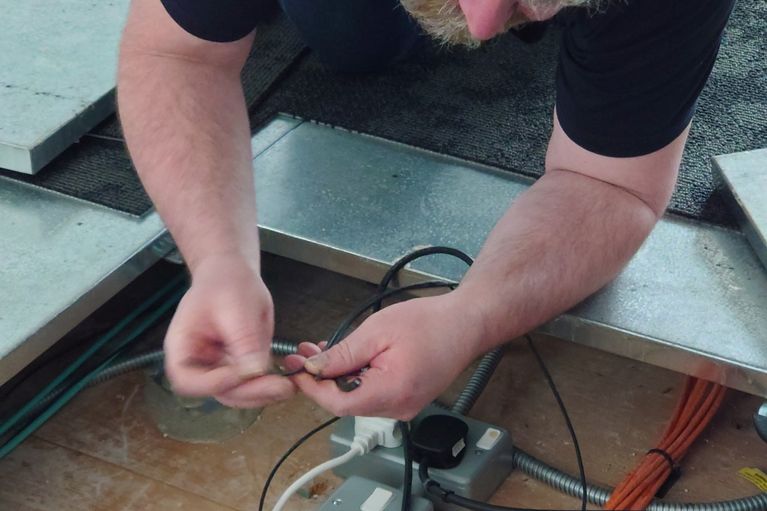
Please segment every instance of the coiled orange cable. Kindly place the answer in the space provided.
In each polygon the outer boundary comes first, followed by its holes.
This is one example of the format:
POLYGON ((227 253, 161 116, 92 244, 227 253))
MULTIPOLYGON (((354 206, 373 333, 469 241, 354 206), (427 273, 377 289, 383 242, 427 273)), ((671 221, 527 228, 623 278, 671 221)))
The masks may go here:
POLYGON ((721 406, 727 390, 721 385, 690 377, 687 380, 671 420, 665 430, 656 448, 648 452, 639 463, 615 489, 604 508, 610 510, 635 510, 646 509, 672 472, 673 467, 677 465, 711 421, 721 406))

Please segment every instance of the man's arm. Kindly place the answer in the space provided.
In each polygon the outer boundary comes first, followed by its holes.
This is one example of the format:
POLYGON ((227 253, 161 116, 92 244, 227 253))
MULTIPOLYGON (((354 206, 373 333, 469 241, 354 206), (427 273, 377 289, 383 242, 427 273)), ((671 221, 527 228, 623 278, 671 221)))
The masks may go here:
POLYGON ((172 20, 158 0, 134 0, 121 43, 118 79, 118 99, 121 120, 133 160, 144 185, 174 237, 192 271, 206 258, 232 253, 244 256, 257 266, 259 258, 248 119, 240 81, 240 71, 252 45, 253 35, 232 43, 216 43, 201 40, 187 33, 172 20))
POLYGON ((546 174, 528 191, 514 202, 489 236, 473 267, 469 271, 458 289, 463 302, 470 305, 481 318, 478 323, 485 326, 481 343, 484 350, 524 333, 570 308, 611 281, 636 252, 664 212, 673 191, 688 129, 661 150, 644 156, 629 158, 613 158, 597 155, 578 146, 564 133, 556 118, 546 157, 546 174))
POLYGON ((252 45, 253 33, 232 43, 215 43, 196 38, 178 27, 158 0, 133 0, 121 45, 118 78, 118 102, 123 127, 133 161, 144 185, 178 245, 192 274, 192 286, 178 307, 165 340, 167 374, 177 392, 193 395, 214 395, 226 404, 255 407, 290 396, 296 388, 287 379, 270 376, 252 379, 269 366, 269 350, 273 327, 273 304, 259 273, 259 251, 249 126, 239 73, 252 45), (247 389, 246 401, 237 393, 247 389))
POLYGON ((612 279, 640 247, 664 211, 672 192, 688 130, 660 151, 636 158, 608 158, 586 151, 569 139, 556 121, 548 149, 545 175, 511 205, 489 236, 476 261, 455 292, 437 297, 417 299, 390 306, 370 317, 341 344, 306 361, 305 368, 326 378, 345 374, 369 364, 371 368, 362 375, 362 385, 352 393, 341 393, 332 382, 318 381, 306 374, 294 378, 301 389, 325 408, 338 415, 371 415, 410 419, 443 391, 474 357, 528 331, 572 307, 612 279))

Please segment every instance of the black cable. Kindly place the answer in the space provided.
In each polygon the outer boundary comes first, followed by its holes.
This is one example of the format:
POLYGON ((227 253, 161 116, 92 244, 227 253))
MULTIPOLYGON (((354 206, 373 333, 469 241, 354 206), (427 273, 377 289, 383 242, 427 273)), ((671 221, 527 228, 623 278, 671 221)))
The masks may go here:
POLYGON ((412 463, 413 465, 412 453, 410 446, 410 441, 409 424, 401 420, 398 425, 402 434, 404 469, 404 474, 402 490, 403 496, 400 511, 410 511, 411 507, 413 470, 412 463))
MULTIPOLYGON (((445 247, 430 247, 410 253, 393 264, 382 280, 377 293, 352 312, 338 327, 328 340, 324 350, 329 349, 337 344, 343 339, 346 332, 368 309, 379 307, 384 299, 415 290, 437 288, 454 288, 456 284, 444 281, 428 281, 390 290, 385 290, 391 280, 402 267, 417 258, 436 253, 443 253, 471 261, 470 257, 458 250, 445 247)), ((259 511, 263 511, 267 492, 276 473, 280 467, 295 450, 313 435, 339 419, 335 418, 319 426, 300 438, 289 450, 284 453, 272 469, 266 481, 259 500, 259 511)), ((409 447, 409 427, 401 428, 403 433, 404 455, 405 460, 411 459, 405 466, 406 477, 403 483, 403 492, 402 511, 408 511, 411 505, 412 481, 412 456, 409 447)))
MULTIPOLYGON (((393 263, 384 275, 378 285, 377 292, 379 296, 384 294, 399 272, 408 264, 420 258, 431 255, 442 254, 449 255, 462 260, 470 267, 473 263, 473 258, 460 250, 449 247, 439 246, 433 246, 417 250, 405 255, 393 263)), ((402 432, 403 444, 404 472, 402 490, 403 495, 401 507, 401 511, 409 511, 411 507, 412 491, 412 480, 413 476, 412 469, 412 452, 410 448, 409 425, 405 422, 400 422, 399 425, 402 432)), ((374 313, 381 309, 383 302, 383 298, 376 301, 372 307, 374 313)))
MULTIPOLYGON (((440 484, 429 477, 428 472, 428 459, 423 459, 419 466, 419 477, 427 493, 435 496, 444 502, 475 511, 539 511, 528 509, 493 505, 460 496, 451 491, 443 489, 440 484)), ((564 418, 573 443, 577 459, 582 490, 582 497, 581 510, 586 511, 588 500, 586 476, 578 440, 568 412, 555 383, 542 357, 538 351, 532 338, 526 334, 528 343, 548 383, 554 397, 558 404, 564 418)))
MULTIPOLYGON (((381 294, 388 288, 392 281, 401 270, 408 264, 420 258, 431 255, 441 254, 450 255, 463 261, 470 267, 473 263, 473 258, 462 251, 450 247, 438 246, 432 246, 413 251, 407 254, 392 264, 385 274, 382 278, 377 289, 377 293, 381 294)), ((381 309, 381 300, 374 307, 374 313, 381 309)))
MULTIPOLYGON (((342 322, 328 341, 325 350, 329 349, 340 342, 351 325, 369 309, 380 310, 384 299, 412 290, 444 287, 455 288, 456 284, 443 281, 429 281, 390 290, 386 290, 398 272, 413 260, 432 254, 444 254, 456 256, 471 266, 473 259, 461 251, 447 247, 428 247, 408 254, 393 264, 381 280, 376 295, 369 299, 342 322)), ((451 491, 442 489, 439 483, 428 477, 428 460, 423 460, 419 465, 419 476, 425 490, 445 502, 476 511, 540 511, 535 509, 498 506, 462 497, 451 491)), ((587 482, 580 449, 576 434, 568 413, 557 387, 542 358, 538 352, 531 337, 526 335, 531 350, 535 356, 563 415, 575 449, 583 492, 581 510, 585 511, 587 507, 587 482)), ((412 452, 410 448, 409 427, 406 423, 400 421, 399 425, 403 438, 404 460, 403 497, 401 511, 409 511, 412 491, 412 452)), ((302 437, 284 454, 273 468, 266 481, 259 502, 259 511, 263 511, 263 507, 268 489, 278 469, 295 450, 313 435, 339 419, 335 418, 319 426, 302 437)))
POLYGON ((273 467, 266 480, 260 496, 258 510, 263 511, 267 493, 272 481, 274 478, 278 470, 291 454, 313 436, 317 433, 339 420, 339 417, 334 417, 311 430, 300 438, 287 450, 273 467))
POLYGON ((581 510, 585 511, 587 507, 588 499, 587 483, 583 461, 578 439, 565 405, 554 381, 535 345, 534 341, 530 335, 525 335, 531 350, 536 358, 554 397, 557 402, 564 419, 572 440, 576 456, 582 488, 582 497, 581 510))
POLYGON ((346 332, 357 319, 378 303, 387 298, 410 291, 423 289, 440 288, 454 288, 456 284, 443 281, 428 281, 394 289, 377 294, 372 297, 365 302, 344 320, 328 340, 325 351, 336 345, 342 340, 346 332))
POLYGON ((520 508, 494 505, 460 496, 449 490, 443 489, 440 484, 429 477, 428 472, 428 460, 423 460, 419 466, 419 477, 427 493, 431 494, 446 503, 451 504, 467 509, 478 511, 544 511, 544 510, 529 508, 520 508))
MULTIPOLYGON (((461 259, 470 267, 473 263, 473 259, 462 251, 450 247, 438 246, 433 246, 417 250, 405 255, 393 263, 384 275, 379 283, 377 290, 378 297, 372 306, 373 314, 381 309, 384 297, 389 286, 399 272, 409 263, 423 257, 438 254, 449 255, 461 259)), ((401 511, 409 511, 411 507, 412 489, 412 452, 410 448, 409 425, 401 421, 399 425, 403 439, 404 472, 402 490, 403 496, 401 506, 401 511)), ((454 286, 446 283, 448 288, 454 289, 454 286)), ((407 288, 398 288, 400 291, 407 288)))

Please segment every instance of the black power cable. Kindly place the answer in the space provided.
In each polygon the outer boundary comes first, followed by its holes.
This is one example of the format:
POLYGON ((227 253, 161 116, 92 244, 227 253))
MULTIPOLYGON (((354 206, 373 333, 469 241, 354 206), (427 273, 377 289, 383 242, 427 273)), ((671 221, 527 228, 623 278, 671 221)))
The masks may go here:
POLYGON ((582 455, 577 437, 566 407, 563 401, 556 385, 549 371, 536 347, 532 338, 528 333, 525 337, 531 350, 536 358, 543 374, 558 405, 565 421, 568 430, 572 440, 576 456, 582 488, 581 503, 581 510, 586 511, 588 500, 588 494, 587 483, 582 455))
MULTIPOLYGON (((455 248, 440 246, 432 246, 416 250, 407 254, 392 264, 380 281, 377 291, 380 294, 386 290, 399 272, 408 264, 420 258, 431 255, 443 254, 452 256, 461 260, 469 266, 473 265, 473 258, 467 254, 455 248)), ((373 309, 375 312, 381 309, 381 302, 378 302, 373 309)))
MULTIPOLYGON (((390 290, 386 290, 393 277, 407 264, 413 260, 431 254, 442 253, 458 257, 470 264, 471 258, 458 250, 447 247, 428 247, 409 254, 394 263, 384 276, 376 294, 352 312, 337 328, 328 340, 325 350, 329 349, 341 341, 350 327, 366 312, 370 309, 376 311, 380 309, 383 300, 411 291, 424 289, 445 288, 453 289, 456 284, 443 281, 428 281, 390 290)), ((277 471, 287 458, 299 447, 313 435, 339 419, 335 418, 321 425, 305 435, 293 444, 289 450, 285 452, 272 469, 263 487, 259 502, 259 511, 263 511, 263 507, 268 490, 277 471)), ((405 472, 411 474, 404 480, 402 511, 409 511, 412 480, 412 462, 406 463, 405 472)), ((411 454, 408 448, 409 427, 401 423, 400 427, 403 434, 403 442, 405 446, 405 459, 411 459, 411 454)))
MULTIPOLYGON (((446 287, 454 289, 457 284, 441 281, 429 281, 390 290, 386 290, 399 271, 415 259, 434 254, 443 254, 452 255, 471 265, 473 261, 471 257, 458 250, 447 247, 428 247, 408 254, 393 264, 386 273, 379 284, 378 293, 355 310, 347 319, 342 322, 328 341, 326 350, 339 343, 344 337, 347 330, 366 312, 371 308, 374 312, 380 309, 384 299, 413 290, 446 287)), ((540 511, 531 509, 497 506, 466 498, 444 489, 428 476, 428 464, 426 460, 419 465, 419 476, 427 492, 438 497, 445 502, 469 509, 480 511, 540 511)), ((587 488, 586 477, 579 445, 575 431, 566 408, 554 381, 549 372, 531 337, 526 335, 529 345, 546 379, 563 415, 575 449, 583 491, 581 510, 585 511, 587 506, 587 488)), ((412 488, 412 452, 410 448, 409 429, 406 423, 400 423, 403 439, 405 470, 403 481, 403 498, 401 511, 409 511, 412 488)), ((339 419, 334 418, 319 426, 300 438, 280 459, 274 466, 265 483, 259 502, 259 511, 263 511, 264 502, 270 485, 277 471, 287 458, 301 445, 313 435, 339 419)))
POLYGON ((385 299, 412 291, 425 289, 448 288, 453 289, 457 284, 443 281, 427 281, 379 293, 369 299, 360 306, 342 322, 328 340, 324 350, 327 350, 341 342, 349 328, 366 312, 374 307, 385 299))
MULTIPOLYGON (((423 289, 442 288, 448 287, 453 288, 456 284, 440 281, 428 281, 387 291, 383 293, 378 293, 356 309, 343 321, 332 335, 325 348, 328 349, 342 340, 346 332, 365 312, 376 304, 387 298, 411 291, 423 289)), ((260 497, 258 510, 263 511, 267 493, 277 471, 292 453, 315 434, 337 421, 338 416, 322 424, 297 440, 281 457, 274 466, 266 480, 260 497)), ((402 500, 404 505, 408 505, 402 510, 409 510, 410 503, 409 498, 402 500)))
MULTIPOLYGON (((451 491, 443 489, 440 484, 429 477, 428 472, 428 460, 423 460, 419 466, 419 477, 426 491, 444 502, 475 511, 540 511, 531 509, 494 505, 471 499, 458 495, 451 491)), ((587 507, 587 489, 585 472, 580 449, 576 434, 565 405, 554 381, 534 343, 533 339, 528 335, 526 336, 529 346, 537 361, 557 402, 565 420, 568 430, 572 439, 576 455, 583 492, 582 495, 581 510, 585 511, 587 507)))
POLYGON ((268 490, 277 472, 282 465, 294 451, 313 436, 322 430, 339 420, 339 417, 334 417, 311 430, 300 438, 285 452, 273 467, 266 480, 260 496, 258 510, 263 511, 268 490))
MULTIPOLYGON (((467 254, 455 248, 440 246, 433 246, 416 250, 407 254, 392 264, 382 278, 377 289, 378 295, 383 295, 397 275, 406 265, 420 258, 432 255, 442 254, 452 256, 461 260, 469 266, 473 265, 473 258, 467 254)), ((404 472, 403 478, 401 511, 410 511, 411 507, 412 494, 413 462, 410 442, 409 425, 404 422, 399 422, 403 440, 403 450, 404 472)), ((376 301, 372 308, 374 313, 380 310, 383 303, 383 299, 376 301)), ((452 290, 455 286, 449 286, 452 290)))
POLYGON ((398 424, 402 434, 403 450, 404 474, 402 489, 402 501, 400 511, 410 511, 411 507, 412 491, 413 465, 412 452, 410 442, 410 428, 408 422, 400 421, 398 424))

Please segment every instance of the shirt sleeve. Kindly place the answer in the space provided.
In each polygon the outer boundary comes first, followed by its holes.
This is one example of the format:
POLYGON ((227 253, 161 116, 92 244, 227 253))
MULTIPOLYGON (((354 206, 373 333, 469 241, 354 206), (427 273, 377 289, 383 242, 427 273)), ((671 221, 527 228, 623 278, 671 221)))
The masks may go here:
POLYGON ((161 0, 166 10, 179 26, 189 33, 204 40, 219 42, 230 42, 243 38, 253 30, 266 8, 264 0, 161 0))
POLYGON ((557 72, 557 96, 556 109, 559 121, 566 134, 581 147, 602 155, 616 157, 640 156, 660 149, 675 139, 686 127, 692 119, 698 97, 709 76, 718 52, 723 31, 735 0, 628 0, 624 2, 611 2, 605 12, 589 12, 585 9, 569 9, 563 17, 564 27, 557 72))

